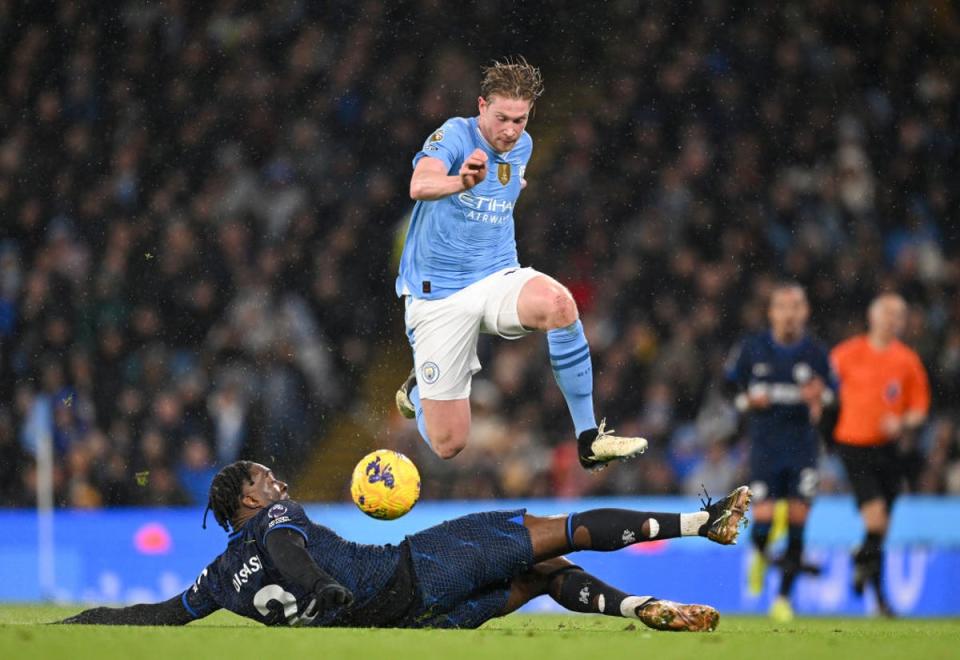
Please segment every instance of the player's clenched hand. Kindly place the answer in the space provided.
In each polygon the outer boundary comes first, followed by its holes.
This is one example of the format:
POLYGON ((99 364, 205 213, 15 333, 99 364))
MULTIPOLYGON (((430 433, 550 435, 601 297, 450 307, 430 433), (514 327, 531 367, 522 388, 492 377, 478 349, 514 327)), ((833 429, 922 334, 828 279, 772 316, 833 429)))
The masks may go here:
POLYGON ((290 626, 297 627, 311 624, 317 616, 326 610, 340 606, 350 607, 354 600, 354 596, 348 589, 338 584, 325 583, 322 585, 318 584, 313 593, 301 598, 294 613, 288 616, 282 603, 274 599, 267 604, 270 613, 264 618, 264 624, 268 626, 276 625, 284 621, 290 626))
POLYGON ((469 190, 485 179, 487 175, 487 166, 488 156, 482 149, 476 148, 464 162, 459 171, 460 178, 465 190, 469 190))
POLYGON ((351 591, 339 584, 327 584, 322 586, 318 584, 315 590, 312 598, 305 608, 301 618, 312 621, 316 615, 333 608, 341 606, 349 607, 354 602, 354 597, 351 591))
POLYGON ((345 606, 349 607, 354 602, 354 596, 351 591, 339 584, 333 584, 325 587, 317 592, 317 599, 323 609, 326 609, 338 606, 345 606))
POLYGON ((354 596, 349 590, 341 585, 328 583, 322 586, 318 584, 312 595, 308 596, 309 600, 300 613, 287 620, 288 625, 296 627, 310 625, 318 615, 330 609, 340 606, 350 607, 354 600, 354 596))

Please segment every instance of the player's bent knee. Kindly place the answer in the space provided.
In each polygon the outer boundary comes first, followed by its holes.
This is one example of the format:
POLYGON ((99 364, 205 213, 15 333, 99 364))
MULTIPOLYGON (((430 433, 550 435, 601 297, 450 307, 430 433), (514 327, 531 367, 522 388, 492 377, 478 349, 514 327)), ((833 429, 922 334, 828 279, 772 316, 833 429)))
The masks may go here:
POLYGON ((774 516, 775 508, 775 501, 768 499, 764 499, 751 507, 753 515, 751 517, 756 522, 768 523, 771 522, 774 516))
POLYGON ((572 296, 566 289, 561 287, 554 297, 553 312, 550 324, 552 328, 561 328, 569 326, 576 322, 579 317, 579 313, 575 302, 572 296))
POLYGON ((518 306, 521 322, 527 327, 545 331, 566 327, 574 323, 579 317, 579 312, 571 293, 561 284, 546 276, 540 276, 531 280, 526 284, 521 292, 518 306))
POLYGON ((792 525, 802 525, 806 523, 809 514, 810 506, 809 501, 802 499, 792 499, 788 501, 788 523, 792 525))
POLYGON ((543 323, 547 330, 568 327, 577 321, 579 314, 575 301, 569 291, 561 285, 554 283, 549 288, 545 295, 544 305, 543 323))
POLYGON ((434 451, 437 455, 439 457, 445 460, 451 459, 457 456, 465 447, 465 443, 459 444, 453 442, 439 441, 432 441, 434 451))
POLYGON ((876 532, 885 533, 889 524, 889 515, 887 511, 886 503, 881 499, 875 499, 865 502, 861 507, 861 514, 868 532, 876 532))
POLYGON ((504 615, 514 611, 531 600, 535 598, 548 593, 550 581, 550 574, 563 564, 551 565, 546 565, 542 562, 533 566, 532 569, 517 576, 511 581, 507 603, 499 614, 504 615))
POLYGON ((445 401, 428 400, 423 400, 424 406, 424 420, 428 442, 436 455, 446 460, 459 454, 467 444, 470 428, 470 411, 468 399, 445 401))
POLYGON ((466 446, 468 434, 467 430, 460 431, 449 428, 429 432, 431 445, 435 453, 442 459, 450 459, 458 455, 466 446))

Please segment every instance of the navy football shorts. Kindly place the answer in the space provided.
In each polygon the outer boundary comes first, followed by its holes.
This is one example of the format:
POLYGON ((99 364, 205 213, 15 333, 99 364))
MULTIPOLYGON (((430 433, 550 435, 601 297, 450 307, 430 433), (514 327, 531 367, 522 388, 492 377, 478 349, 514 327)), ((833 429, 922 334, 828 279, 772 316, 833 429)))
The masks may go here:
POLYGON ((510 511, 477 513, 448 521, 407 537, 417 586, 422 601, 405 624, 410 627, 475 628, 502 613, 507 601, 510 583, 513 578, 530 570, 534 564, 533 548, 529 533, 523 523, 524 509, 510 511))
POLYGON ((811 447, 787 447, 754 442, 750 454, 750 488, 754 495, 754 500, 758 502, 768 498, 775 499, 812 499, 816 494, 819 483, 819 476, 817 468, 817 449, 815 445, 811 447))

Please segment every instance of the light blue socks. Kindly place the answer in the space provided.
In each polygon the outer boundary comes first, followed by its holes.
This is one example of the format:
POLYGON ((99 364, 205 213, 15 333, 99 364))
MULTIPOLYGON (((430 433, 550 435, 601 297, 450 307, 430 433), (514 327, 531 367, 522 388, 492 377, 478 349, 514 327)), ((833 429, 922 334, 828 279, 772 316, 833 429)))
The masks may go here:
POLYGON ((563 394, 575 426, 576 433, 578 437, 584 432, 597 427, 593 405, 593 383, 591 354, 580 319, 569 326, 548 331, 547 336, 550 359, 556 381, 563 394))

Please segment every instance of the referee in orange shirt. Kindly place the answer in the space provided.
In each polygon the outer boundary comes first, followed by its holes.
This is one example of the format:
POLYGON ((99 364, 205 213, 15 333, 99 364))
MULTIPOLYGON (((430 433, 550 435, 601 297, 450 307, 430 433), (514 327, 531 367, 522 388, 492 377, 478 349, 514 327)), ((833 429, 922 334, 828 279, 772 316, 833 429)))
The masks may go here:
POLYGON ((854 556, 854 589, 861 595, 867 583, 873 584, 880 614, 893 616, 882 587, 883 545, 888 527, 891 507, 900 489, 904 474, 899 444, 911 445, 926 419, 930 403, 930 391, 926 372, 917 354, 898 339, 905 326, 907 307, 902 297, 890 292, 877 297, 868 308, 868 333, 849 339, 835 347, 831 353, 831 360, 839 382, 839 417, 834 432, 838 452, 845 465, 866 529, 865 541, 854 556))

